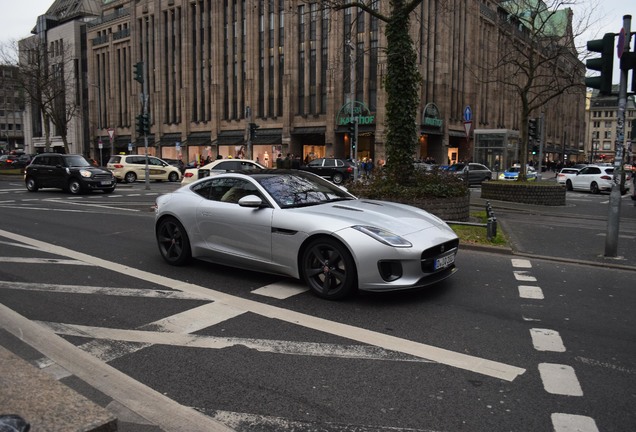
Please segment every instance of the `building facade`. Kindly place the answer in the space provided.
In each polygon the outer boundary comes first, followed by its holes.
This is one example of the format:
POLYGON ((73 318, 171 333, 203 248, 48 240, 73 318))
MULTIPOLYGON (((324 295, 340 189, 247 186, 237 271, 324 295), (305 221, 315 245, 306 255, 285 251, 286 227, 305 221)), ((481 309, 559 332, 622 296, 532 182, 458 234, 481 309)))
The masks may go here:
MULTIPOLYGON (((596 90, 588 94, 588 102, 586 112, 587 122, 585 147, 587 160, 594 163, 605 162, 613 162, 616 154, 617 129, 618 121, 618 96, 600 96, 596 90)), ((625 141, 623 143, 625 149, 629 149, 629 143, 636 138, 633 134, 636 126, 636 104, 633 95, 627 98, 625 111, 624 134, 625 141)), ((618 86, 613 89, 618 93, 618 86)))
POLYGON ((19 67, 7 65, 0 65, 0 152, 6 152, 24 149, 24 133, 23 124, 24 98, 20 87, 16 78, 19 71, 19 67))
MULTIPOLYGON (((249 155, 270 167, 278 154, 292 153, 306 160, 321 156, 349 157, 352 153, 347 126, 353 114, 358 120, 357 158, 385 159, 385 105, 387 101, 383 83, 386 67, 384 22, 354 7, 337 11, 320 9, 319 4, 295 0, 111 0, 101 2, 99 17, 86 25, 86 77, 83 87, 87 94, 82 138, 73 143, 73 150, 104 160, 112 153, 146 153, 188 161, 208 157, 249 155), (138 133, 136 124, 146 98, 151 130, 145 136, 138 133), (143 84, 135 80, 133 70, 138 63, 143 69, 143 84), (250 123, 259 126, 254 136, 249 135, 250 123)), ((518 159, 520 115, 518 96, 493 83, 486 83, 476 77, 475 68, 485 54, 498 49, 497 19, 503 12, 497 1, 458 0, 451 2, 424 0, 411 15, 411 30, 423 78, 418 115, 420 135, 415 158, 429 157, 442 164, 471 159, 491 165, 518 159), (475 131, 506 131, 501 151, 475 146, 475 131), (465 107, 471 107, 472 122, 466 136, 465 107)), ((584 96, 567 95, 544 106, 546 122, 545 158, 558 158, 569 152, 577 158, 584 141, 584 96)), ((378 11, 387 13, 388 2, 373 2, 378 11)))

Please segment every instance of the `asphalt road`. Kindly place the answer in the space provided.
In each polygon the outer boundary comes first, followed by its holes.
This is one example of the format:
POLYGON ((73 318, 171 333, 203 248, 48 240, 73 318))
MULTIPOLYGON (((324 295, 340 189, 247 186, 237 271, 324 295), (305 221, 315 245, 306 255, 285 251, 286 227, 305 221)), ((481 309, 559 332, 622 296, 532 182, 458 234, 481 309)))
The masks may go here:
MULTIPOLYGON (((462 250, 456 262, 460 270, 454 277, 425 291, 389 294, 363 294, 339 303, 317 299, 295 281, 198 262, 181 269, 164 265, 154 243, 152 203, 156 195, 174 189, 175 185, 153 183, 148 191, 142 183, 121 187, 114 194, 71 197, 55 190, 28 194, 19 182, 0 182, 0 321, 0 344, 46 370, 55 370, 60 380, 119 415, 121 431, 214 430, 220 424, 241 431, 564 431, 576 425, 581 431, 623 431, 636 429, 636 319, 631 309, 636 299, 633 287, 634 272, 620 265, 578 264, 574 260, 534 258, 524 238, 540 244, 535 232, 517 230, 518 220, 540 227, 547 211, 526 212, 495 203, 502 224, 514 227, 515 247, 528 248, 516 254, 462 250), (34 323, 39 338, 29 339, 28 323, 34 323), (136 403, 132 403, 119 390, 135 391, 136 403), (75 361, 81 355, 88 355, 85 362, 75 361)), ((581 196, 590 217, 605 204, 581 196)), ((586 238, 599 231, 574 223, 578 237, 586 238)), ((631 235, 627 219, 621 235, 631 235)), ((563 217, 543 225, 562 224, 563 217)), ((556 249, 536 249, 539 255, 556 249)), ((572 203, 575 215, 584 213, 572 203)))

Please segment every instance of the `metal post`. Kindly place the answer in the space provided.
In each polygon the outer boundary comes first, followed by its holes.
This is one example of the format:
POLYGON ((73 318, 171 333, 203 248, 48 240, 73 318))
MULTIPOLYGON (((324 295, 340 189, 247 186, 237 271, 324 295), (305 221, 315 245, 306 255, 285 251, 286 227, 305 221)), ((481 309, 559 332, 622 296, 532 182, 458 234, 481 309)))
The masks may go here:
MULTIPOLYGON (((610 194, 609 212, 604 256, 609 257, 617 257, 620 214, 621 194, 621 180, 623 168, 624 150, 624 131, 625 113, 627 94, 627 70, 620 69, 620 77, 618 99, 617 124, 616 131, 615 148, 614 169, 612 187, 610 194)), ((627 53, 630 51, 631 31, 631 15, 625 15, 623 18, 623 29, 626 36, 624 40, 623 53, 627 53)))
POLYGON ((245 107, 246 113, 246 128, 247 140, 246 142, 247 146, 246 151, 246 155, 247 159, 252 160, 253 160, 252 153, 252 141, 251 124, 252 120, 251 115, 251 110, 250 106, 245 107))
POLYGON ((358 148, 358 123, 355 117, 354 103, 355 95, 355 45, 348 39, 347 44, 350 49, 350 118, 353 123, 354 121, 354 133, 350 143, 350 157, 354 163, 354 180, 358 180, 358 162, 357 158, 358 148))

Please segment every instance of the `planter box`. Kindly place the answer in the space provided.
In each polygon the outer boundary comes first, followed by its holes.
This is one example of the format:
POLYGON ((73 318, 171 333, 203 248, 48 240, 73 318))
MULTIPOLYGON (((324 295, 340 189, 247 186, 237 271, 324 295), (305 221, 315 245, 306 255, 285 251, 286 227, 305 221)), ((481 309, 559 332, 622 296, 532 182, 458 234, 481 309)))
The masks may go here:
POLYGON ((482 183, 481 194, 481 198, 485 199, 505 201, 548 206, 564 206, 566 203, 566 188, 557 184, 547 184, 527 182, 522 183, 515 181, 491 181, 482 183))
POLYGON ((470 220, 470 196, 469 194, 463 197, 439 198, 433 198, 413 200, 391 200, 394 201, 420 208, 436 216, 445 221, 452 221, 465 222, 470 220))

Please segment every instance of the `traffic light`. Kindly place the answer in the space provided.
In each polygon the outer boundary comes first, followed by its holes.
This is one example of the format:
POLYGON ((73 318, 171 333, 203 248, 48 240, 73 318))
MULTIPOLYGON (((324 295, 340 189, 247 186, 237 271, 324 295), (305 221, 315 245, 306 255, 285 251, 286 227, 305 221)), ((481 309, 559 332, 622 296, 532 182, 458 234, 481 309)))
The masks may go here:
POLYGON ((348 124, 348 130, 349 136, 351 143, 351 148, 353 151, 356 147, 356 127, 357 125, 355 121, 350 121, 348 124))
POLYGON ((147 114, 141 114, 136 117, 136 128, 138 135, 145 135, 149 133, 150 132, 150 128, 149 117, 147 114))
POLYGON ((535 144, 532 148, 532 154, 535 155, 538 153, 538 146, 536 145, 535 144))
POLYGON ((250 140, 253 140, 256 136, 256 130, 260 127, 258 124, 254 123, 249 123, 249 126, 250 140))
POLYGON ((612 87, 613 61, 614 51, 614 33, 607 33, 600 39, 587 41, 587 50, 593 52, 597 52, 601 54, 601 58, 594 58, 586 61, 586 69, 600 72, 599 76, 585 78, 585 83, 587 87, 598 89, 601 95, 610 95, 612 87))
POLYGON ((538 122, 536 118, 532 118, 528 119, 528 136, 530 140, 534 140, 538 138, 538 122))
POLYGON ((135 64, 134 65, 134 79, 140 83, 143 83, 144 81, 143 67, 144 63, 143 62, 139 62, 135 64))

